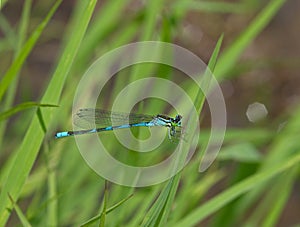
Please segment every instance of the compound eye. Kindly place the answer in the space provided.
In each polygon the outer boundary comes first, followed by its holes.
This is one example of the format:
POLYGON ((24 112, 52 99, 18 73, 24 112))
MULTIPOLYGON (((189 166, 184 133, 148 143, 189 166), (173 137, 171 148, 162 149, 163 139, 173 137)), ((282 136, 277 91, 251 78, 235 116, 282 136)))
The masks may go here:
POLYGON ((177 123, 177 126, 181 126, 181 122, 182 116, 180 115, 176 115, 174 122, 177 123))
POLYGON ((178 122, 182 119, 182 116, 180 115, 176 115, 175 120, 176 118, 177 123, 178 122))

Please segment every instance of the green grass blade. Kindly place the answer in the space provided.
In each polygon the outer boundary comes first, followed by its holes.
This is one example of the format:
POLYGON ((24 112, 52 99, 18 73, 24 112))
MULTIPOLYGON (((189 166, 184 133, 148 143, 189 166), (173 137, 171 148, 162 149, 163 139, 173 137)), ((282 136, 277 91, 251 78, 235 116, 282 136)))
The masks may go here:
MULTIPOLYGON (((132 194, 127 197, 123 199, 111 207, 110 207, 105 210, 105 215, 109 214, 111 212, 120 206, 128 200, 134 195, 132 194)), ((84 227, 82 226, 88 226, 90 225, 101 218, 103 215, 103 211, 102 213, 92 218, 80 226, 84 227)))
MULTIPOLYGON (((179 172, 176 176, 172 177, 164 189, 161 193, 158 199, 154 205, 150 210, 144 221, 143 226, 163 226, 166 224, 175 196, 178 187, 181 174, 179 172)), ((218 41, 209 63, 207 70, 213 71, 215 67, 217 60, 218 53, 219 53, 223 38, 223 36, 221 36, 218 41)), ((195 105, 196 109, 200 114, 205 98, 200 88, 197 95, 195 98, 195 105)), ((185 151, 183 151, 179 162, 184 162, 186 159, 185 155, 185 151)), ((189 124, 194 124, 195 121, 189 121, 188 125, 189 124)), ((186 147, 182 149, 190 150, 186 147)), ((186 126, 189 127, 189 125, 186 126)))
POLYGON ((1 0, 0 3, 0 11, 2 9, 7 2, 9 0, 1 0))
POLYGON ((236 40, 225 52, 221 55, 215 70, 215 76, 219 79, 224 79, 225 77, 229 77, 228 72, 233 68, 241 54, 243 53, 245 49, 255 38, 268 24, 281 7, 285 2, 287 0, 271 0, 267 6, 257 16, 247 28, 236 40))
MULTIPOLYGON (((166 207, 162 216, 162 223, 161 221, 162 226, 166 224, 174 199, 179 183, 181 173, 174 177, 174 179, 168 198, 167 202, 166 207)), ((211 72, 213 72, 217 63, 217 59, 220 51, 223 39, 223 35, 221 35, 217 42, 217 43, 211 57, 206 71, 204 76, 203 77, 204 79, 207 78, 206 73, 211 72)), ((202 110, 205 99, 205 95, 204 97, 201 89, 200 88, 197 95, 195 98, 194 104, 196 109, 200 115, 201 110, 202 110)), ((185 160, 185 157, 181 157, 180 160, 185 160)), ((206 84, 208 89, 210 84, 206 84)), ((191 120, 189 123, 194 124, 191 120)), ((190 149, 188 148, 184 148, 188 150, 190 149)))
POLYGON ((159 222, 160 222, 159 218, 163 210, 166 203, 167 203, 167 199, 170 192, 170 189, 172 185, 172 182, 174 178, 171 178, 165 187, 162 191, 158 198, 145 217, 141 226, 145 227, 152 226, 159 226, 159 222))
MULTIPOLYGON (((0 195, 0 226, 4 226, 10 214, 6 208, 12 207, 7 196, 9 192, 16 200, 19 196, 25 181, 31 169, 39 150, 44 137, 44 133, 42 129, 37 115, 35 115, 29 127, 19 148, 15 159, 9 171, 0 195)), ((75 18, 77 22, 73 28, 72 38, 66 47, 62 55, 61 59, 49 85, 42 99, 42 102, 57 103, 59 99, 66 77, 70 69, 89 22, 97 0, 90 0, 92 1, 79 3, 79 4, 83 4, 81 18, 75 18)), ((49 127, 52 117, 52 111, 42 111, 45 124, 46 122, 46 127, 49 127)), ((49 15, 55 9, 60 1, 58 1, 50 12, 49 15)))
POLYGON ((26 35, 28 30, 30 17, 31 6, 32 4, 32 0, 25 0, 23 7, 23 10, 21 18, 21 22, 19 28, 18 36, 17 53, 20 51, 26 39, 26 35))
MULTIPOLYGON (((242 223, 248 226, 274 226, 286 221, 281 218, 289 211, 290 200, 295 192, 294 186, 297 181, 300 158, 285 172, 286 163, 299 155, 299 139, 300 111, 278 109, 263 121, 252 124, 248 122, 243 110, 229 111, 229 121, 239 127, 227 129, 224 142, 225 146, 205 173, 201 174, 197 172, 205 148, 214 128, 208 126, 210 117, 204 106, 205 92, 200 91, 193 80, 172 67, 156 63, 136 64, 116 73, 105 85, 97 100, 98 108, 110 109, 118 93, 133 80, 153 76, 174 82, 184 90, 201 114, 201 134, 192 144, 199 144, 197 152, 180 173, 162 184, 143 188, 126 187, 114 184, 109 185, 109 197, 104 190, 104 180, 91 169, 80 154, 74 138, 55 140, 52 134, 53 129, 67 130, 72 128, 72 101, 80 79, 92 60, 121 45, 142 40, 156 40, 180 44, 203 56, 210 45, 209 37, 202 34, 203 29, 212 35, 222 26, 228 29, 225 21, 239 18, 237 29, 242 29, 235 42, 228 43, 223 54, 218 58, 223 36, 219 40, 209 63, 209 69, 214 72, 219 80, 251 74, 250 81, 258 93, 252 94, 244 80, 240 82, 245 90, 235 89, 241 80, 228 80, 224 86, 225 95, 231 106, 243 107, 250 96, 270 104, 267 111, 274 112, 273 98, 269 90, 276 81, 259 81, 259 88, 251 76, 254 70, 273 70, 283 74, 297 66, 295 59, 274 56, 239 63, 239 58, 268 24, 283 3, 283 0, 269 0, 263 3, 258 0, 242 0, 235 3, 217 0, 139 1, 120 0, 101 2, 96 6, 95 14, 86 30, 96 0, 88 1, 76 1, 70 5, 63 3, 62 7, 71 7, 72 12, 62 11, 51 20, 29 54, 2 96, 1 112, 8 111, 5 119, 12 115, 14 120, 0 120, 0 152, 2 167, 0 171, 0 226, 13 224, 39 226, 79 226, 84 223, 90 226, 157 226, 195 226, 207 224, 211 226, 235 226, 242 223), (61 51, 54 64, 48 81, 23 81, 18 72, 29 70, 31 76, 37 72, 32 64, 46 63, 55 56, 55 50, 61 51), (27 106, 20 100, 38 93, 42 98, 27 106), (56 47, 60 47, 48 53, 43 52, 43 58, 36 59, 44 48, 56 47), (43 108, 43 104, 57 104, 60 108, 43 108), (29 87, 36 85, 40 87, 33 94, 29 87), (204 46, 197 49, 199 38, 204 46), (261 83, 267 83, 267 87, 260 89, 261 83), (127 201, 128 196, 134 192, 134 197, 127 201), (23 103, 16 108, 14 102, 23 103), (19 211, 20 202, 25 206, 19 211), (19 84, 17 94, 14 85, 19 84), (61 38, 57 31, 63 31, 61 38), (14 201, 9 200, 10 194, 14 201), (103 200, 98 203, 99 197, 103 200)), ((4 36, 0 43, 0 49, 3 62, 2 79, 6 71, 23 50, 24 44, 35 30, 28 31, 29 27, 36 28, 49 12, 55 1, 42 1, 34 5, 34 15, 30 15, 32 0, 25 0, 16 10, 23 10, 23 17, 12 15, 12 2, 4 8, 0 23, 4 36)), ((170 155, 175 145, 166 140, 152 152, 141 154, 130 151, 119 143, 113 132, 97 134, 111 156, 122 163, 140 167, 159 163, 170 155)), ((132 111, 150 114, 162 113, 172 117, 175 109, 164 100, 158 100, 152 96, 135 104, 132 111)), ((140 53, 150 56, 165 56, 172 62, 176 60, 170 52, 151 49, 140 53)), ((181 151, 176 164, 181 165, 191 145, 183 143, 181 151)), ((161 90, 163 95, 172 93, 174 89, 162 90, 159 82, 149 86, 149 91, 161 90)), ((145 139, 150 135, 147 129, 131 130, 135 136, 145 139)), ((124 99, 126 104, 141 92, 133 89, 131 96, 124 99)), ((122 64, 126 57, 117 60, 107 72, 122 64)), ((207 89, 212 81, 209 76, 201 81, 207 89)), ((184 100, 178 99, 177 105, 184 109, 188 106, 184 100)), ((266 32, 261 41, 272 41, 266 32)), ((235 28, 230 28, 230 34, 237 34, 235 28)), ((108 78, 105 72, 98 77, 108 78)), ((294 216, 288 222, 296 222, 294 216)))
MULTIPOLYGON (((202 81, 203 83, 203 87, 206 91, 208 94, 208 90, 210 86, 210 80, 211 80, 210 76, 210 72, 214 72, 215 68, 217 64, 217 58, 219 54, 221 46, 223 39, 224 36, 222 34, 219 38, 213 53, 208 64, 208 66, 204 75, 203 78, 203 79, 207 81, 202 81)), ((199 89, 194 102, 196 110, 197 110, 199 114, 199 116, 202 109, 205 99, 205 95, 204 95, 202 90, 200 89, 199 89)))
POLYGON ((234 3, 220 1, 220 2, 214 1, 216 2, 204 1, 177 1, 174 6, 175 10, 180 10, 191 11, 189 10, 198 11, 212 12, 227 13, 231 13, 242 14, 250 10, 247 4, 243 3, 238 3, 234 2, 234 3))
POLYGON ((189 171, 184 170, 183 173, 180 191, 176 196, 176 209, 172 210, 170 217, 170 227, 179 221, 179 220, 196 207, 197 207, 203 198, 209 191, 213 187, 225 177, 225 172, 221 169, 215 172, 211 172, 203 176, 199 179, 198 174, 190 174, 194 171, 197 172, 199 163, 196 159, 193 163, 189 163, 189 167, 192 169, 189 171), (192 198, 192 200, 189 199, 192 198))
MULTIPOLYGON (((275 134, 273 141, 269 149, 268 155, 264 159, 264 161, 260 167, 259 171, 263 171, 265 169, 272 168, 272 166, 276 164, 280 164, 283 160, 287 160, 299 147, 298 140, 298 135, 300 124, 300 108, 294 111, 293 116, 289 117, 289 120, 287 124, 284 128, 279 134, 275 134)), ((238 218, 248 209, 249 209, 254 202, 258 200, 259 196, 266 190, 266 188, 269 184, 269 182, 264 182, 263 184, 259 185, 253 190, 240 200, 239 208, 235 214, 238 218)))
POLYGON ((105 226, 106 214, 107 204, 108 190, 107 185, 107 181, 105 181, 105 189, 104 193, 103 208, 100 216, 100 220, 99 227, 103 227, 105 226))
POLYGON ((47 209, 47 225, 52 226, 58 226, 58 204, 57 183, 56 164, 56 160, 50 158, 50 154, 48 144, 45 144, 44 148, 46 155, 48 173, 47 178, 47 187, 48 191, 47 194, 48 198, 47 209))
POLYGON ((130 194, 129 196, 123 199, 119 202, 114 205, 106 210, 106 212, 107 214, 111 212, 120 206, 128 200, 133 197, 133 194, 130 194))
POLYGON ((277 177, 276 180, 269 189, 267 194, 264 196, 252 215, 251 215, 246 223, 253 225, 258 225, 264 223, 260 226, 270 227, 275 226, 285 206, 293 188, 293 185, 296 180, 298 176, 299 167, 295 166, 295 167, 277 177))
POLYGON ((13 205, 13 207, 15 210, 22 224, 22 226, 27 227, 31 227, 31 225, 27 219, 25 215, 22 211, 21 209, 13 199, 11 195, 8 194, 8 196, 10 200, 13 205))
MULTIPOLYGON (((145 15, 144 24, 141 26, 143 29, 141 36, 139 40, 140 41, 145 41, 152 40, 153 38, 153 32, 157 30, 155 27, 158 19, 158 16, 162 9, 164 0, 153 0, 149 2, 145 11, 145 15)), ((131 76, 130 81, 133 81, 140 78, 141 72, 145 74, 153 69, 153 67, 151 64, 150 66, 136 65, 136 67, 134 67, 130 76, 131 76)), ((129 100, 130 98, 138 95, 133 92, 128 95, 129 100)), ((140 51, 138 54, 143 54, 143 49, 142 47, 140 51)), ((135 57, 138 59, 139 57, 140 56, 135 57)))
POLYGON ((15 43, 17 43, 17 36, 15 32, 12 27, 13 27, 6 18, 3 14, 0 14, 0 28, 3 32, 5 36, 6 41, 7 39, 7 44, 9 44, 9 49, 16 49, 16 47, 15 43))
POLYGON ((207 217, 215 212, 239 196, 249 191, 254 188, 260 183, 264 182, 268 180, 286 170, 292 167, 299 165, 300 159, 300 155, 298 154, 283 163, 278 164, 269 169, 254 175, 238 183, 215 197, 207 202, 203 205, 196 209, 191 213, 184 218, 175 225, 177 227, 184 226, 188 227, 189 226, 193 226, 205 219, 207 217))
POLYGON ((233 160, 239 162, 250 162, 248 163, 254 162, 258 162, 262 161, 262 156, 256 148, 250 143, 245 142, 247 143, 237 143, 227 147, 223 148, 222 149, 217 158, 220 160, 233 160))
MULTIPOLYGON (((295 176, 295 173, 291 173, 290 176, 289 176, 282 181, 278 182, 282 184, 280 184, 279 188, 281 189, 280 192, 277 189, 278 193, 272 198, 274 202, 274 203, 271 210, 270 211, 264 218, 262 224, 263 227, 269 227, 276 226, 276 222, 277 223, 285 207, 292 192, 294 182, 296 181, 297 176, 295 176), (284 189, 281 188, 283 184, 282 183, 286 183, 284 189), (275 201, 274 198, 279 198, 275 201)), ((298 172, 298 168, 294 168, 297 170, 298 172)))
POLYGON ((4 112, 0 113, 0 121, 4 120, 19 112, 20 112, 29 108, 38 107, 58 107, 58 105, 47 104, 43 104, 35 102, 24 102, 26 103, 22 103, 4 112))
POLYGON ((17 75, 24 63, 37 41, 43 31, 51 18, 56 11, 62 0, 58 0, 54 5, 45 18, 41 23, 35 30, 26 43, 6 73, 0 82, 0 100, 2 100, 2 98, 7 89, 17 75))
POLYGON ((122 21, 123 14, 122 12, 128 3, 129 0, 117 0, 113 1, 107 1, 105 5, 102 8, 100 12, 99 12, 88 30, 86 37, 78 54, 77 61, 80 66, 84 65, 97 47, 99 43, 99 40, 104 40, 108 35, 110 30, 111 30, 118 24, 121 19, 122 21))
MULTIPOLYGON (((30 12, 31 8, 32 0, 26 0, 24 3, 22 13, 20 27, 19 25, 18 39, 15 52, 14 55, 14 60, 17 57, 26 39, 26 36, 29 25, 30 17, 30 12)), ((19 78, 19 76, 17 73, 16 77, 10 85, 5 97, 5 99, 3 103, 3 110, 5 110, 9 109, 12 105, 16 94, 17 86, 19 78)), ((0 147, 2 146, 3 138, 6 127, 6 122, 3 122, 0 126, 0 147)))
MULTIPOLYGON (((149 212, 147 213, 148 209, 149 208, 149 204, 152 204, 154 200, 155 201, 159 191, 161 190, 157 187, 153 190, 153 188, 150 193, 146 194, 148 195, 146 196, 143 194, 135 194, 134 201, 132 202, 136 203, 136 207, 138 207, 138 209, 136 213, 136 218, 132 220, 128 223, 128 226, 134 227, 137 226, 146 221, 145 219, 147 219, 151 216, 149 212), (145 216, 146 212, 147 214, 145 218, 145 216)), ((154 206, 157 204, 155 203, 153 206, 154 206)), ((153 209, 152 206, 151 209, 153 209)))
POLYGON ((157 22, 158 16, 161 11, 164 4, 164 0, 153 0, 149 2, 148 3, 146 11, 146 15, 145 22, 143 26, 143 33, 140 40, 142 41, 151 40, 153 37, 153 31, 156 31, 155 27, 157 22))

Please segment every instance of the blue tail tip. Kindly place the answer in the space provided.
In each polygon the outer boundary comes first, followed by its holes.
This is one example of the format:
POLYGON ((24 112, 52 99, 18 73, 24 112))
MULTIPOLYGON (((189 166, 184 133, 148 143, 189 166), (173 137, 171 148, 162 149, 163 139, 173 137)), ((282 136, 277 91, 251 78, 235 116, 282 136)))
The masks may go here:
POLYGON ((69 136, 69 133, 67 132, 59 132, 55 134, 55 138, 61 138, 69 136))

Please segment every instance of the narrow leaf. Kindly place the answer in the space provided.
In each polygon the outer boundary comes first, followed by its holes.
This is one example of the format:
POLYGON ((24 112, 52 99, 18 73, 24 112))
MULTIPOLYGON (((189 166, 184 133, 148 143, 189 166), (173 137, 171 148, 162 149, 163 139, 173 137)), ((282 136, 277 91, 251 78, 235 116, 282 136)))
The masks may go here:
MULTIPOLYGON (((111 207, 107 209, 106 210, 106 215, 114 210, 120 206, 128 200, 134 195, 132 194, 127 197, 123 199, 119 202, 111 207)), ((85 222, 85 223, 80 226, 84 227, 82 226, 88 226, 93 223, 100 219, 102 214, 103 213, 101 213, 85 222)))
POLYGON ((0 121, 4 120, 8 118, 17 113, 30 108, 37 107, 58 107, 58 105, 48 104, 43 104, 35 102, 24 102, 26 103, 22 103, 4 112, 0 113, 0 121))
MULTIPOLYGON (((28 176, 39 151, 45 134, 40 124, 39 117, 35 115, 27 130, 23 140, 9 169, 9 171, 4 182, 0 196, 0 226, 4 226, 10 214, 7 209, 11 207, 11 205, 6 193, 9 193, 17 200, 28 176)), ((81 9, 81 18, 74 18, 76 22, 74 25, 72 32, 72 39, 68 42, 60 60, 56 70, 42 99, 42 103, 57 103, 60 97, 65 80, 71 67, 76 54, 89 22, 97 0, 93 0, 86 2, 82 2, 83 6, 81 9)), ((51 123, 53 115, 52 111, 49 110, 45 111, 41 110, 45 124, 47 129, 51 123)), ((46 18, 53 14, 53 13, 61 1, 57 1, 46 18)))
POLYGON ((183 226, 189 227, 187 226, 193 226, 202 221, 209 216, 232 201, 239 196, 249 191, 254 188, 261 183, 266 181, 284 171, 294 166, 299 165, 300 159, 300 155, 297 155, 283 163, 278 164, 267 170, 263 171, 248 178, 238 183, 222 193, 221 193, 210 200, 203 205, 196 209, 180 221, 174 226, 178 227, 183 226))
POLYGON ((31 227, 31 225, 27 219, 25 215, 22 211, 21 209, 13 199, 11 195, 9 193, 8 196, 10 200, 13 205, 13 207, 15 210, 21 222, 24 227, 31 227))
POLYGON ((251 23, 247 28, 236 40, 220 57, 219 62, 215 70, 215 74, 218 79, 224 79, 225 77, 229 77, 231 76, 226 74, 234 67, 238 59, 246 48, 269 23, 274 16, 285 2, 287 0, 271 0, 267 6, 263 9, 251 23))
POLYGON ((38 39, 48 23, 51 18, 56 11, 62 0, 57 0, 56 2, 45 18, 42 22, 35 30, 23 47, 18 55, 4 76, 0 82, 0 100, 1 100, 8 87, 10 84, 18 74, 26 59, 35 45, 38 39))

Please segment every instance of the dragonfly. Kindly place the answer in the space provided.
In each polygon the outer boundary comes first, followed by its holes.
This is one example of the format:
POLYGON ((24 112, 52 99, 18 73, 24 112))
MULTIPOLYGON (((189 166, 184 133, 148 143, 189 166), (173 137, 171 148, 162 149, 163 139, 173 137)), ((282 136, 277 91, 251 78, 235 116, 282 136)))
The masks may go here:
POLYGON ((99 109, 87 108, 79 109, 79 110, 73 117, 73 121, 75 125, 83 129, 84 130, 72 131, 68 131, 58 132, 55 134, 55 138, 61 138, 78 135, 82 135, 102 132, 135 127, 155 127, 159 126, 168 128, 168 133, 169 139, 176 138, 178 134, 182 131, 180 130, 182 121, 182 116, 178 114, 173 118, 162 114, 154 115, 149 115, 133 113, 129 113, 115 112, 99 109))

